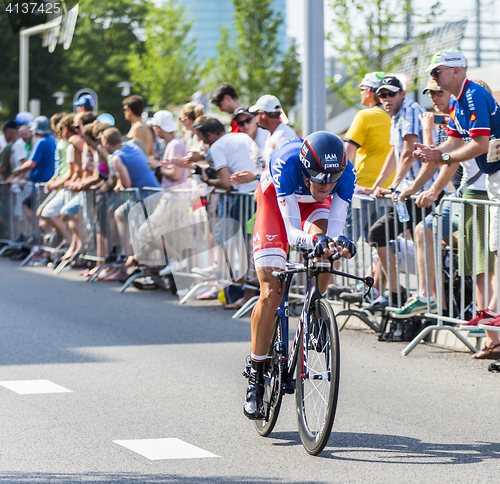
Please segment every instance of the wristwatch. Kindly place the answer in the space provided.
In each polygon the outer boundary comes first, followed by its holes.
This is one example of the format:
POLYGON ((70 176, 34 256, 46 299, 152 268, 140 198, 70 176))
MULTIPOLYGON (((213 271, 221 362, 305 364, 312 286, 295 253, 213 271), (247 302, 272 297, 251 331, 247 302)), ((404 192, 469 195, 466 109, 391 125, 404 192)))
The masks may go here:
POLYGON ((443 153, 441 156, 442 161, 447 164, 449 164, 450 160, 450 154, 448 153, 443 153))

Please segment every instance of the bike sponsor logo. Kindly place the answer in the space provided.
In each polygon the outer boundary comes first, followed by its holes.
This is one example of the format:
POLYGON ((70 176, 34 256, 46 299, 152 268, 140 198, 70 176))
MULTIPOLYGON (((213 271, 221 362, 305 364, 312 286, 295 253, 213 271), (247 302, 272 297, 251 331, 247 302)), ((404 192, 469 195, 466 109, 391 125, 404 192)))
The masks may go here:
POLYGON ((459 61, 463 60, 459 57, 453 57, 449 58, 445 58, 445 61, 450 62, 455 61, 459 61))
POLYGON ((266 235, 267 240, 271 242, 276 238, 279 236, 277 235, 266 235))
POLYGON ((297 239, 297 246, 302 248, 306 248, 307 244, 306 237, 300 236, 297 239))
POLYGON ((328 163, 330 164, 325 164, 325 169, 339 168, 337 167, 339 167, 339 163, 328 163))
POLYGON ((325 161, 337 161, 337 155, 335 154, 326 154, 325 157, 325 161))
POLYGON ((472 112, 474 113, 471 113, 471 123, 475 122, 477 118, 476 113, 472 112))
POLYGON ((469 109, 472 113, 475 109, 474 104, 471 92, 468 90, 466 93, 466 97, 468 104, 469 109))
POLYGON ((276 187, 276 188, 280 188, 280 179, 283 167, 285 165, 285 161, 279 158, 278 158, 275 163, 273 167, 273 171, 276 173, 273 176, 273 180, 276 187))

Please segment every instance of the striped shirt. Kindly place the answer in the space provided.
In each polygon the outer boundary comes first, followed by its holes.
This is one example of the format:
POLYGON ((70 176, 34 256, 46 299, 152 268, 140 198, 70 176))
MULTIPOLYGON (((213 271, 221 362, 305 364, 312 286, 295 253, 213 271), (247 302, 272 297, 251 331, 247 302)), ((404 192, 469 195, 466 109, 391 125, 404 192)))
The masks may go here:
MULTIPOLYGON (((404 139, 405 135, 417 135, 417 143, 423 143, 423 131, 419 116, 427 111, 416 102, 405 98, 399 111, 391 120, 390 143, 394 147, 395 151, 396 164, 398 165, 403 147, 404 139)), ((401 188, 408 188, 417 177, 423 163, 414 158, 412 165, 401 183, 401 188)), ((424 185, 423 190, 429 189, 438 176, 439 171, 424 185)), ((436 139, 437 135, 435 129, 432 136, 436 139)))

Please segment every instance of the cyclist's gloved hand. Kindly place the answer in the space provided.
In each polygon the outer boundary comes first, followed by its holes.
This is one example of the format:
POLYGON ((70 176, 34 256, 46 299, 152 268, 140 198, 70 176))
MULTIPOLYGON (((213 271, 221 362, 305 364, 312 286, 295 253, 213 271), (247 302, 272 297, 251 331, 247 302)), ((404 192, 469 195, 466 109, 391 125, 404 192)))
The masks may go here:
POLYGON ((343 248, 348 250, 352 257, 356 254, 356 247, 354 243, 346 237, 342 235, 341 234, 334 242, 336 247, 340 246, 343 248))
POLYGON ((317 234, 313 236, 314 250, 314 256, 319 257, 323 257, 324 255, 324 249, 329 249, 329 243, 334 241, 331 238, 323 234, 317 234))

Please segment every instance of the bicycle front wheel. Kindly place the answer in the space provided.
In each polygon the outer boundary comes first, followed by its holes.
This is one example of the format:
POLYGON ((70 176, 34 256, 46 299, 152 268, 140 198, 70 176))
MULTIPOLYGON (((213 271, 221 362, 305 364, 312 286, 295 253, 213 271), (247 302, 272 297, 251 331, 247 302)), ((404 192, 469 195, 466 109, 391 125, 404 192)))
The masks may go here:
POLYGON ((264 437, 268 436, 273 430, 279 415, 283 393, 282 392, 282 380, 283 358, 282 352, 276 345, 282 342, 281 335, 280 317, 275 315, 275 326, 273 336, 267 358, 264 369, 264 391, 263 400, 265 412, 265 418, 261 420, 255 420, 255 426, 258 433, 264 437))
POLYGON ((338 397, 339 385, 340 356, 339 351, 339 336, 334 313, 329 303, 324 299, 319 299, 311 309, 306 335, 301 337, 296 372, 296 402, 299 431, 302 442, 308 453, 312 455, 318 455, 324 448, 329 438, 335 415, 338 397))

